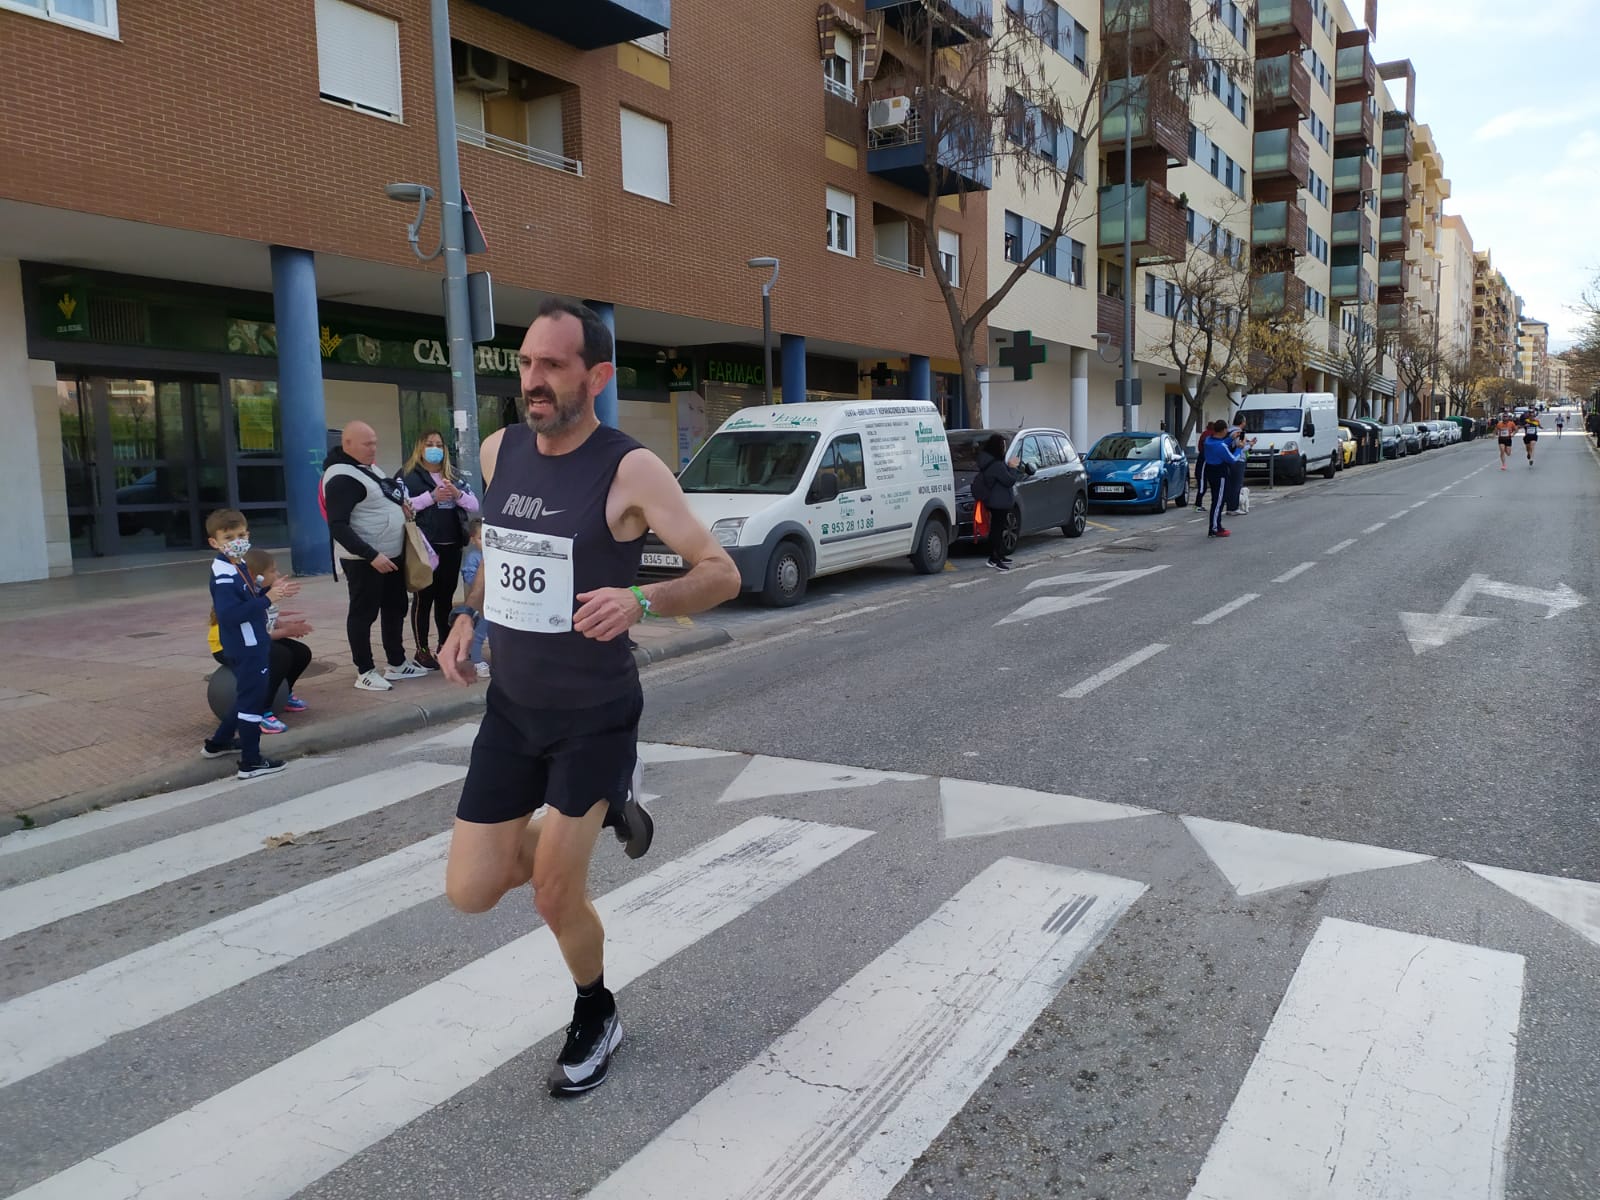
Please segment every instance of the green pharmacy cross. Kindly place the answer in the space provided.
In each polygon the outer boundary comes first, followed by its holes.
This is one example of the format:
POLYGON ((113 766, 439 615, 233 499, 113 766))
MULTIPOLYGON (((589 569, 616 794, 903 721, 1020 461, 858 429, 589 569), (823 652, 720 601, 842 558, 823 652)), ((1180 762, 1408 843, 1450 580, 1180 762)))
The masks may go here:
POLYGON ((1014 381, 1021 382, 1031 380, 1033 376, 1033 366, 1046 362, 1046 345, 1033 343, 1031 331, 1023 330, 1014 335, 1012 346, 999 352, 997 357, 998 365, 1012 367, 1014 381))

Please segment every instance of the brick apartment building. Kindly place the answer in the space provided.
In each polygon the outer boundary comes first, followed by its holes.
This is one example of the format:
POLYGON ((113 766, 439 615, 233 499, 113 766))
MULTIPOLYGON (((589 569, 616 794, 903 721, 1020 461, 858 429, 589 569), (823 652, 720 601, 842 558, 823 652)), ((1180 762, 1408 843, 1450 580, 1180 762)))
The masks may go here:
MULTIPOLYGON (((302 0, 224 9, 190 0, 153 5, 101 0, 0 1, 0 403, 9 433, 0 450, 14 499, 0 542, 0 582, 66 573, 80 559, 202 546, 204 513, 227 504, 249 512, 258 542, 285 544, 307 498, 287 495, 286 472, 304 479, 324 447, 287 436, 363 418, 380 431, 380 465, 395 469, 421 431, 450 423, 439 263, 419 264, 404 236, 415 209, 386 199, 389 182, 437 183, 427 0, 302 0), (280 396, 278 324, 316 303, 321 394, 280 396)), ((476 353, 482 432, 517 418, 515 348, 539 300, 555 293, 594 301, 613 320, 618 340, 617 422, 674 465, 732 408, 764 400, 760 273, 745 266, 751 256, 777 256, 775 387, 786 398, 929 395, 955 425, 967 418, 947 318, 916 241, 897 217, 919 203, 915 165, 868 147, 865 116, 878 64, 895 51, 897 0, 732 5, 700 0, 586 0, 584 4, 452 3, 461 178, 490 246, 471 266, 492 273, 499 336, 476 353)), ((962 260, 966 286, 983 288, 986 203, 981 187, 942 206, 939 250, 962 260)), ((983 37, 986 22, 951 19, 952 37, 983 37)), ((420 236, 425 250, 437 239, 437 204, 420 236)), ((935 0, 961 18, 971 0, 935 0)))

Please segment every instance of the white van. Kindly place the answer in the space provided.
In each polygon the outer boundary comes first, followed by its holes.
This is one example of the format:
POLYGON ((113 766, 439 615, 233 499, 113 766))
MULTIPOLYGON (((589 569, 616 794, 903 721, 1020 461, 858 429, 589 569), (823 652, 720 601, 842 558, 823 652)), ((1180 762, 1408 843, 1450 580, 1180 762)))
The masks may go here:
POLYGON ((1254 439, 1256 444, 1248 447, 1247 472, 1269 473, 1274 480, 1303 485, 1310 470, 1321 470, 1325 479, 1332 479, 1338 467, 1336 456, 1340 454, 1337 400, 1332 393, 1291 392, 1250 394, 1244 397, 1237 416, 1244 421, 1247 439, 1254 439))
MULTIPOLYGON (((758 591, 767 604, 786 607, 801 599, 811 578, 906 555, 920 574, 943 570, 955 523, 954 485, 949 447, 939 411, 926 401, 834 401, 751 407, 733 414, 704 444, 678 477, 690 507, 728 551, 739 568, 745 591, 758 591)), ((651 534, 647 536, 641 573, 659 575, 681 573, 684 562, 651 534)))

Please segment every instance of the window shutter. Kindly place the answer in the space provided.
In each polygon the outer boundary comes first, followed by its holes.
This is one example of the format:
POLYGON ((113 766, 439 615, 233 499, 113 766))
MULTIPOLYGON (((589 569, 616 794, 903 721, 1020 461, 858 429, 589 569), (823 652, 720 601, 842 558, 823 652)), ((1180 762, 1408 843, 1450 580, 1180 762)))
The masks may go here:
POLYGON ((667 124, 627 109, 621 109, 621 137, 624 190, 666 202, 670 202, 670 180, 667 124))
POLYGON ((322 95, 356 105, 361 108, 393 117, 401 116, 401 87, 397 22, 342 0, 316 0, 316 24, 319 70, 319 90, 322 95))

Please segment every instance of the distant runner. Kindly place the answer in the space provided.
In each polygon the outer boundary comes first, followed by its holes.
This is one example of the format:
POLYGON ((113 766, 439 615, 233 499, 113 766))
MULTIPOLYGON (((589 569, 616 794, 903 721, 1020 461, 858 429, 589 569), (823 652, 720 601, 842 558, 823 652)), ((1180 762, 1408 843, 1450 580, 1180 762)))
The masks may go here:
POLYGON ((1513 439, 1518 427, 1516 422, 1509 413, 1503 411, 1493 428, 1497 436, 1500 460, 1499 465, 1501 470, 1506 470, 1509 457, 1513 443, 1513 439))
POLYGON ((1523 416, 1523 437, 1527 458, 1528 465, 1532 468, 1540 424, 1534 412, 1530 411, 1523 416))
POLYGON ((1555 423, 1558 434, 1558 438, 1563 436, 1564 428, 1564 416, 1558 414, 1556 417, 1555 423))

